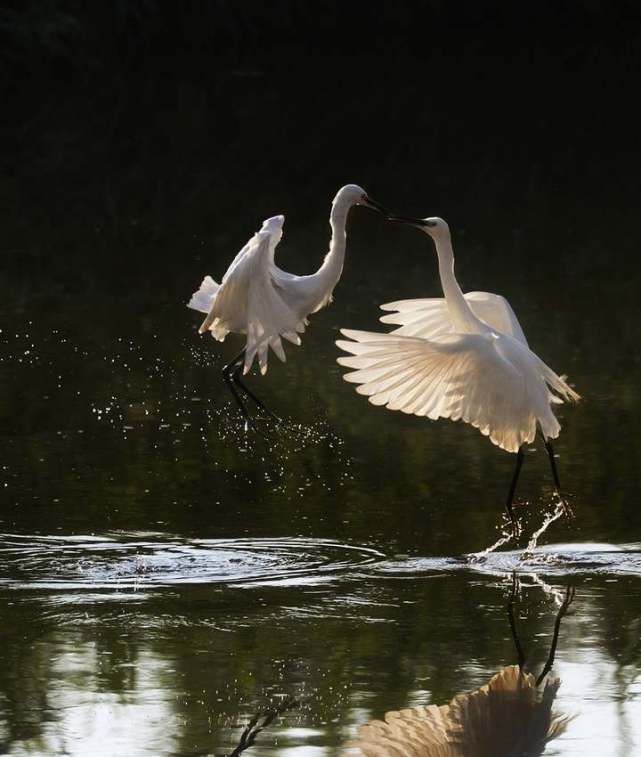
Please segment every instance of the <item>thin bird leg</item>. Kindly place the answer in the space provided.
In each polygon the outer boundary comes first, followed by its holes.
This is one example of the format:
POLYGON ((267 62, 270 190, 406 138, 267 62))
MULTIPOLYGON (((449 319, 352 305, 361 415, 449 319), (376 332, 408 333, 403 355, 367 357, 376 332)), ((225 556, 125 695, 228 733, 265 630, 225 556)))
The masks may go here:
POLYGON ((516 594, 516 590, 518 583, 516 572, 513 572, 512 577, 512 588, 509 600, 507 606, 507 610, 510 627, 517 654, 519 668, 523 672, 526 662, 526 657, 517 632, 513 608, 513 605, 516 594))
POLYGON ((540 684, 551 669, 554 662, 558 640, 561 622, 575 596, 575 589, 567 586, 565 598, 559 609, 555 620, 553 636, 547 661, 541 673, 536 680, 536 686, 540 684))
POLYGON ((244 350, 236 358, 222 368, 223 379, 231 392, 246 423, 255 433, 260 433, 248 411, 233 381, 233 369, 234 371, 238 359, 244 357, 244 350))
POLYGON ((524 455, 522 447, 520 447, 517 453, 517 457, 516 464, 505 507, 507 513, 512 525, 512 535, 516 538, 519 534, 518 523, 515 517, 513 506, 513 502, 516 488, 522 464, 523 464, 524 455))
POLYGON ((239 387, 251 400, 253 400, 257 407, 273 419, 276 423, 280 423, 281 419, 277 416, 246 386, 241 379, 241 373, 244 362, 244 351, 234 361, 235 367, 231 374, 232 378, 238 388, 239 387))
POLYGON ((543 440, 548 454, 549 459, 556 490, 560 500, 564 515, 568 518, 574 518, 574 514, 570 506, 563 496, 561 491, 561 487, 552 444, 546 439, 543 440))

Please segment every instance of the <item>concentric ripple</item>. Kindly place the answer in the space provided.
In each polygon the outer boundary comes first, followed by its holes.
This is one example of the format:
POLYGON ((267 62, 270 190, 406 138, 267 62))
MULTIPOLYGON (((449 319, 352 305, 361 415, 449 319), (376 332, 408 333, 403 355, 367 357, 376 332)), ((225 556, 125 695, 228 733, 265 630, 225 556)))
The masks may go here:
POLYGON ((101 536, 40 536, 0 534, 0 586, 16 589, 117 589, 171 586, 182 584, 235 584, 312 581, 354 569, 380 559, 382 555, 375 550, 327 540, 298 538, 266 539, 185 539, 158 534, 130 534, 101 536))

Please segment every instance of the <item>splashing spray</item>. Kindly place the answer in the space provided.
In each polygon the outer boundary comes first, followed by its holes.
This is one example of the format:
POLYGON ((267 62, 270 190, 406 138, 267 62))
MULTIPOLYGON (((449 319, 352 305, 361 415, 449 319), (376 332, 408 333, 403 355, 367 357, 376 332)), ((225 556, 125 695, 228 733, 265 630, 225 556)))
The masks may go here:
POLYGON ((554 511, 548 514, 540 527, 531 537, 526 548, 523 552, 520 559, 523 560, 530 557, 537 546, 539 538, 543 535, 550 525, 564 515, 565 510, 564 509, 563 503, 558 503, 554 511))

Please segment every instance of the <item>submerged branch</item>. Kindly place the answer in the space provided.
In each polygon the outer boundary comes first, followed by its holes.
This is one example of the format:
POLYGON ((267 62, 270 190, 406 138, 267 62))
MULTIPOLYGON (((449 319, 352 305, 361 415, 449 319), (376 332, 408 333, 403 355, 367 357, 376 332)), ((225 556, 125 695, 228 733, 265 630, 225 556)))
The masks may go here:
POLYGON ((293 697, 287 696, 279 705, 262 712, 257 713, 246 725, 240 737, 238 744, 228 757, 237 757, 254 744, 257 736, 264 729, 273 723, 275 719, 285 712, 298 706, 298 702, 293 697))

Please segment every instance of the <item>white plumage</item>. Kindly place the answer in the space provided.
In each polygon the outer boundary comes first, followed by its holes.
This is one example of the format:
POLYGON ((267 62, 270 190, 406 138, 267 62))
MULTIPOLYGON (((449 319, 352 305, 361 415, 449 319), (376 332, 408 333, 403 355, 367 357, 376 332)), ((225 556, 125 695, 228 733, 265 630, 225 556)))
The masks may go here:
POLYGON ((284 217, 280 215, 266 220, 259 231, 255 234, 236 256, 219 285, 208 275, 187 306, 208 314, 199 329, 199 334, 209 330, 214 338, 222 342, 230 331, 247 335, 243 372, 247 373, 257 356, 262 374, 266 373, 268 348, 272 349, 281 360, 286 361, 281 336, 299 346, 300 340, 299 334, 305 330, 307 312, 303 311, 301 303, 291 296, 293 288, 301 285, 291 279, 301 279, 306 277, 294 277, 278 269, 274 262, 275 249, 282 236, 284 217))
MULTIPOLYGON (((380 318, 381 322, 401 325, 394 333, 405 336, 416 336, 428 339, 441 333, 449 333, 452 329, 452 323, 448 310, 448 306, 444 298, 429 298, 425 299, 405 300, 380 305, 383 311, 397 311, 380 318)), ((527 346, 527 340, 513 310, 506 299, 502 296, 485 292, 470 292, 465 294, 464 298, 476 316, 494 329, 515 338, 527 346)))
POLYGON ((351 341, 339 340, 336 345, 353 356, 338 358, 339 364, 355 370, 344 375, 346 381, 359 384, 357 392, 369 397, 370 403, 432 419, 445 418, 460 420, 477 428, 496 445, 510 452, 517 452, 521 446, 534 440, 538 424, 546 439, 558 437, 560 426, 550 406, 564 400, 579 400, 578 394, 531 351, 512 308, 502 296, 481 292, 462 294, 453 273, 453 256, 447 224, 440 219, 426 219, 435 225, 427 227, 436 241, 440 272, 445 298, 408 300, 383 305, 381 309, 394 312, 381 318, 383 322, 400 326, 389 334, 349 330, 340 330, 351 341))
POLYGON ((333 201, 330 222, 332 233, 329 251, 320 268, 313 274, 300 276, 288 273, 277 267, 274 261, 275 250, 282 236, 284 216, 280 215, 269 218, 235 257, 219 285, 209 276, 205 277, 200 287, 188 303, 188 307, 208 314, 199 329, 199 334, 209 330, 213 337, 222 342, 230 331, 247 335, 244 362, 244 373, 248 372, 257 356, 261 372, 266 374, 269 348, 284 362, 285 358, 281 337, 297 345, 307 323, 307 316, 319 310, 330 302, 333 290, 342 273, 346 241, 345 227, 350 207, 361 204, 380 211, 380 206, 368 197, 363 189, 355 185, 348 185, 340 189, 333 201))
POLYGON ((356 391, 368 397, 370 403, 435 420, 442 417, 472 425, 499 447, 518 456, 505 507, 511 521, 513 537, 520 533, 513 509, 513 498, 523 459, 523 446, 534 441, 538 426, 542 434, 560 501, 566 516, 573 512, 561 494, 558 473, 550 440, 559 436, 560 425, 551 407, 566 400, 578 400, 580 396, 530 349, 522 329, 509 303, 501 296, 483 292, 462 293, 454 274, 454 258, 448 225, 440 218, 417 219, 392 219, 416 226, 430 235, 435 243, 444 298, 404 300, 383 305, 381 309, 392 312, 380 320, 399 326, 390 333, 340 330, 348 340, 338 340, 337 345, 352 356, 338 358, 338 363, 353 370, 344 376, 346 381, 358 384, 356 391))

